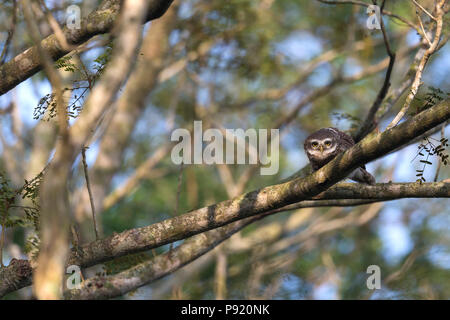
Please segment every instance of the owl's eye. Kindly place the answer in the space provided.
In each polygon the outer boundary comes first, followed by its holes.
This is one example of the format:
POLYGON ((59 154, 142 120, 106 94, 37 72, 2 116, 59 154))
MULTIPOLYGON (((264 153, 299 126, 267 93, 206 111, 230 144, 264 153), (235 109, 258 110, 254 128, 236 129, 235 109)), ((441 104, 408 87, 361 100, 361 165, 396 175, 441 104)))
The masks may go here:
POLYGON ((311 145, 314 149, 317 149, 319 145, 318 142, 312 142, 311 145))
POLYGON ((331 141, 327 140, 326 142, 325 140, 325 145, 326 147, 330 147, 331 145, 331 141))

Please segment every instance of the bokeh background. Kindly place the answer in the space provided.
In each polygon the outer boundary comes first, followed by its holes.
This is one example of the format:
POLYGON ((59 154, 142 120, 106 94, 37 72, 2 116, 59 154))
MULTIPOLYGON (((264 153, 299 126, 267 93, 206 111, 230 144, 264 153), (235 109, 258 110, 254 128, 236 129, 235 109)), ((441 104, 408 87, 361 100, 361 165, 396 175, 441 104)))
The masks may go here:
MULTIPOLYGON (((169 144, 171 131, 176 128, 192 128, 194 120, 204 120, 204 126, 216 128, 276 128, 281 120, 280 171, 276 176, 262 176, 247 165, 235 165, 222 168, 212 165, 185 165, 182 170, 172 162, 168 152, 121 198, 107 206, 99 215, 103 235, 151 224, 184 212, 228 199, 235 190, 229 181, 237 182, 249 175, 241 191, 248 191, 278 182, 306 166, 308 162, 302 146, 305 137, 319 128, 333 126, 351 133, 365 116, 382 85, 387 64, 376 69, 387 57, 380 29, 368 30, 366 7, 347 5, 328 5, 315 1, 282 0, 240 1, 187 0, 174 2, 171 16, 146 24, 143 33, 152 32, 160 24, 166 24, 164 51, 159 55, 160 71, 148 73, 156 82, 149 91, 111 181, 106 187, 108 194, 125 183, 136 174, 136 170, 162 146, 169 144), (292 110, 298 110, 287 120, 292 110)), ((448 199, 406 199, 355 207, 309 208, 276 214, 251 225, 214 250, 173 274, 123 297, 127 299, 258 299, 450 299, 450 212, 448 199), (382 290, 369 290, 366 286, 368 265, 379 265, 382 276, 382 290)), ((36 142, 36 127, 57 121, 48 112, 38 113, 44 97, 51 93, 51 85, 41 72, 0 97, 0 111, 14 102, 17 114, 0 114, 2 140, 0 146, 0 167, 17 187, 26 178, 36 142)), ((421 40, 417 32, 398 20, 383 16, 391 46, 398 55, 391 81, 391 90, 397 89, 404 82, 421 40)), ((379 182, 412 182, 423 165, 416 157, 419 141, 366 165, 379 182)), ((438 88, 444 98, 450 90, 450 47, 447 43, 432 57, 424 72, 423 83, 412 107, 412 114, 421 107, 438 88)), ((111 44, 107 35, 97 37, 80 56, 89 73, 96 74, 103 64, 111 44)), ((26 257, 26 242, 32 230, 16 227, 6 230, 5 265, 13 257, 26 257)), ((61 69, 70 84, 84 88, 71 91, 70 99, 75 118, 88 92, 82 71, 61 69)), ((5 59, 9 60, 32 44, 19 11, 15 33, 5 59)), ((44 1, 57 20, 64 24, 65 8, 73 4, 79 5, 84 16, 97 6, 97 1, 44 1)), ((13 0, 0 3, 0 50, 6 40, 12 17, 13 0)), ((74 208, 79 200, 77 194, 86 186, 81 163, 79 158, 73 168, 70 190, 74 208)), ((408 1, 386 1, 386 9, 412 21, 416 21, 414 4, 408 1)), ((110 274, 142 259, 149 259, 153 253, 148 252, 105 264, 104 269, 110 274)), ((96 166, 104 127, 93 137, 87 153, 89 167, 96 166)), ((376 130, 383 131, 404 102, 404 93, 386 112, 376 130)), ((90 215, 74 214, 86 238, 92 237, 90 215)), ((431 156, 432 165, 426 166, 424 176, 427 181, 434 181, 439 159, 431 156)), ((450 167, 441 165, 437 180, 450 179, 450 167)), ((39 21, 42 36, 52 32, 42 14, 39 21)), ((28 298, 31 290, 25 289, 7 296, 11 298, 28 298)), ((434 138, 450 137, 449 127, 436 131, 434 138)), ((430 7, 434 1, 421 1, 422 5, 430 7)), ((156 249, 154 253, 167 251, 169 246, 156 249)), ((448 22, 443 33, 449 36, 448 22)), ((36 3, 35 13, 39 18, 39 7, 36 3)))

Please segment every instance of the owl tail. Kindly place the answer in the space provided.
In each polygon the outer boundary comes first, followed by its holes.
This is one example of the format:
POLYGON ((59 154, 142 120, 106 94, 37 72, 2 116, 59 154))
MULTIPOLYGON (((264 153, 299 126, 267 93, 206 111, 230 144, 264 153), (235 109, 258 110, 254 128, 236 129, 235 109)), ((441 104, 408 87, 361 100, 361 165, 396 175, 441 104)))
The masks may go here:
POLYGON ((359 167, 359 168, 355 170, 347 177, 354 181, 362 183, 370 184, 371 185, 375 184, 375 178, 367 171, 363 168, 359 167))

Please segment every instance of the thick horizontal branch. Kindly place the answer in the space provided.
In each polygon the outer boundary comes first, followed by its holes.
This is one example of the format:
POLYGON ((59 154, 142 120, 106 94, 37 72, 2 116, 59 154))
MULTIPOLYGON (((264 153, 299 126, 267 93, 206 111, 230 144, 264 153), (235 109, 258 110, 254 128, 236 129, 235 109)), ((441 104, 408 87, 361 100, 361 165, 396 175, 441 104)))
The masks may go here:
POLYGON ((450 183, 431 183, 421 184, 417 183, 381 184, 363 187, 359 184, 353 183, 343 183, 329 189, 315 198, 327 200, 308 200, 286 206, 266 213, 262 215, 250 217, 230 224, 224 227, 206 232, 195 236, 173 250, 112 276, 97 276, 85 281, 80 289, 65 291, 65 299, 101 299, 117 297, 150 283, 170 274, 208 252, 227 239, 233 234, 241 230, 246 226, 265 216, 279 212, 307 207, 326 206, 349 206, 365 204, 381 201, 397 199, 407 197, 450 197, 450 183), (360 196, 364 199, 350 199, 336 200, 348 196, 360 196))
MULTIPOLYGON (((324 200, 322 193, 334 184, 343 179, 357 167, 382 156, 438 125, 450 118, 450 98, 393 128, 377 135, 367 137, 350 149, 338 156, 324 167, 305 178, 298 178, 284 183, 263 188, 220 203, 192 211, 176 217, 145 227, 128 230, 88 244, 73 252, 70 256, 68 264, 75 264, 84 267, 91 266, 124 255, 154 248, 232 223, 232 222, 260 214, 264 214, 291 204, 317 197, 324 200)), ((338 186, 327 191, 329 196, 340 199, 356 194, 367 199, 373 199, 376 194, 386 196, 392 199, 392 193, 396 193, 400 197, 412 197, 416 195, 404 184, 380 184, 372 187, 358 184, 353 185, 345 184, 343 194, 339 195, 338 186)), ((423 196, 428 193, 431 197, 441 196, 448 197, 448 184, 443 183, 431 184, 425 184, 413 183, 408 186, 423 196)), ((10 291, 0 291, 0 296, 10 291)))
MULTIPOLYGON (((70 29, 66 27, 62 30, 67 41, 71 45, 79 45, 96 35, 110 32, 119 14, 122 0, 104 0, 97 9, 86 18, 82 19, 79 29, 70 29)), ((32 46, 0 67, 0 96, 7 92, 42 69, 43 65, 36 46, 32 46)), ((52 34, 41 41, 40 45, 45 52, 55 61, 70 52, 68 48, 64 48, 58 41, 55 35, 52 34)), ((173 0, 151 0, 147 11, 146 22, 161 17, 169 7, 173 0)))
POLYGON ((194 236, 176 248, 124 271, 112 276, 98 276, 88 279, 82 283, 81 288, 74 290, 67 290, 64 294, 65 299, 85 300, 114 298, 122 295, 170 274, 196 259, 211 250, 237 232, 261 217, 251 217, 230 224, 222 228, 213 230, 194 236))
POLYGON ((450 198, 450 183, 446 182, 430 183, 418 183, 381 183, 374 185, 363 185, 356 183, 340 183, 332 187, 311 199, 288 205, 271 211, 270 213, 274 213, 303 208, 316 207, 328 207, 332 206, 341 207, 356 206, 378 202, 382 202, 407 198, 450 198))
MULTIPOLYGON (((109 298, 121 295, 134 289, 167 275, 180 268, 187 263, 194 260, 249 224, 268 215, 302 208, 338 206, 343 207, 363 205, 375 202, 394 200, 404 198, 450 198, 450 182, 439 182, 437 183, 395 183, 377 184, 372 186, 353 183, 340 183, 332 187, 310 200, 298 202, 268 211, 261 215, 247 218, 231 224, 222 229, 214 230, 195 236, 182 246, 175 248, 171 254, 170 267, 162 270, 159 266, 163 264, 167 265, 167 254, 158 256, 150 262, 146 262, 113 277, 95 277, 84 284, 81 292, 67 292, 67 297, 80 299, 91 298, 109 298), (94 294, 88 285, 93 283, 97 289, 108 282, 109 290, 103 289, 94 294), (133 273, 140 274, 130 282, 123 280, 133 273), (185 253, 190 252, 191 256, 185 253)), ((8 293, 31 284, 31 268, 27 260, 13 260, 10 265, 0 270, 0 297, 8 293)), ((77 261, 77 254, 72 253, 71 262, 84 267, 95 264, 89 261, 89 257, 84 257, 85 262, 77 261)), ((138 252, 145 249, 136 247, 138 252)))
POLYGON ((84 246, 80 252, 71 256, 70 264, 77 264, 83 266, 89 266, 119 256, 134 252, 146 250, 189 237, 227 224, 237 220, 262 213, 304 200, 308 200, 324 191, 337 182, 343 179, 358 166, 378 158, 410 140, 445 121, 450 118, 450 100, 446 100, 434 107, 426 110, 409 120, 396 127, 374 136, 369 136, 319 170, 305 178, 299 178, 277 185, 266 187, 220 203, 192 211, 176 217, 146 227, 129 230, 84 246))
POLYGON ((32 277, 32 269, 28 260, 22 260, 12 259, 8 266, 0 268, 0 298, 6 294, 27 286, 31 285, 32 277))
POLYGON ((450 198, 450 183, 441 182, 431 183, 380 183, 373 185, 367 185, 361 186, 361 184, 353 183, 341 183, 328 189, 317 196, 312 198, 315 200, 360 199, 375 200, 380 201, 405 198, 450 198))

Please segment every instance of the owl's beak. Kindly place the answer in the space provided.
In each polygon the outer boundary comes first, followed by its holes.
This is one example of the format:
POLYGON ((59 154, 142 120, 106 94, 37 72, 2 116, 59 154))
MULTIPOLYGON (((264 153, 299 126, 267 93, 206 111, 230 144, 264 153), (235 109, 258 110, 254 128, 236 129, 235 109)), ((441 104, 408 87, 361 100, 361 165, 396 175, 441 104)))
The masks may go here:
POLYGON ((320 145, 320 151, 322 154, 324 149, 323 145, 320 145))

